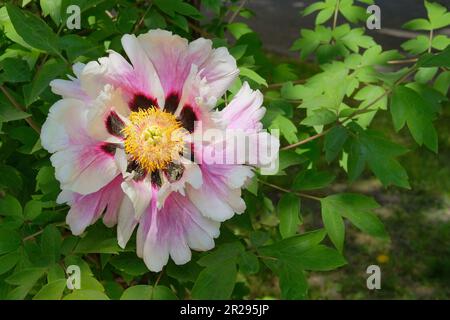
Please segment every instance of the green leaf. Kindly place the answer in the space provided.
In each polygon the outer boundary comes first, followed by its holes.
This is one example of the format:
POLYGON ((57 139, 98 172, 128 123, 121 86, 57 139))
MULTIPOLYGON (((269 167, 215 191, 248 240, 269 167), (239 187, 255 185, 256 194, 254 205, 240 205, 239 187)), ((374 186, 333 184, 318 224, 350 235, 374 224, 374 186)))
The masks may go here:
POLYGON ((420 35, 415 38, 407 41, 402 44, 401 47, 405 50, 414 55, 417 55, 422 53, 428 50, 429 46, 429 38, 423 35, 420 35))
POLYGON ((258 248, 261 253, 266 256, 270 256, 282 259, 284 258, 288 260, 294 252, 295 253, 302 252, 315 246, 319 244, 323 240, 326 235, 326 231, 322 229, 321 229, 284 239, 273 244, 265 246, 258 248))
POLYGON ((443 67, 450 68, 450 46, 448 46, 445 50, 437 54, 427 54, 422 56, 419 60, 417 64, 421 67, 443 67))
POLYGON ((301 33, 302 37, 296 40, 290 49, 292 51, 302 50, 300 55, 301 59, 305 59, 312 53, 316 50, 321 43, 321 40, 325 42, 329 42, 331 35, 329 35, 329 39, 322 39, 319 36, 320 32, 322 32, 322 37, 324 37, 327 32, 323 30, 328 30, 322 26, 316 26, 316 30, 302 29, 301 33), (322 40, 327 40, 329 41, 324 41, 322 40))
POLYGON ((278 273, 279 279, 279 283, 281 291, 281 299, 294 300, 303 299, 307 299, 308 289, 308 284, 303 269, 299 268, 297 265, 289 263, 283 263, 279 269, 278 273))
POLYGON ((303 11, 303 15, 306 16, 311 14, 315 12, 326 8, 329 6, 327 3, 323 2, 316 2, 310 5, 303 11))
MULTIPOLYGON (((0 165, 0 187, 4 190, 10 189, 14 192, 19 192, 22 188, 22 184, 23 184, 21 175, 19 171, 13 167, 6 165, 0 165)), ((16 214, 15 217, 21 218, 21 209, 16 212, 20 212, 20 214, 16 214)), ((3 215, 1 207, 2 200, 0 198, 0 215, 3 215)))
POLYGON ((280 82, 293 81, 297 79, 298 77, 295 72, 292 65, 284 63, 278 65, 274 68, 272 73, 274 82, 280 82))
POLYGON ((160 286, 156 286, 153 290, 153 294, 152 299, 155 300, 178 300, 178 297, 174 294, 172 290, 165 286, 164 286, 158 285, 160 286))
POLYGON ((37 190, 41 190, 44 194, 48 195, 49 194, 55 194, 55 199, 58 192, 60 192, 59 183, 56 179, 55 176, 55 172, 53 167, 49 166, 44 166, 39 169, 38 175, 37 173, 36 178, 37 190))
POLYGON ((10 104, 5 96, 3 92, 0 92, 0 123, 2 122, 6 122, 24 119, 29 117, 31 116, 30 114, 17 109, 10 104))
POLYGON ((21 254, 17 252, 11 252, 0 257, 0 275, 1 275, 7 272, 13 268, 18 262, 21 257, 21 254))
POLYGON ((244 35, 252 32, 252 31, 247 24, 240 22, 236 22, 234 23, 228 24, 227 28, 231 34, 232 34, 235 39, 239 39, 240 38, 244 35))
POLYGON ((432 29, 439 29, 447 26, 450 25, 450 14, 445 7, 436 2, 433 2, 425 1, 425 7, 426 7, 430 23, 432 29))
POLYGON ((15 273, 6 279, 5 282, 6 282, 13 285, 18 285, 18 286, 22 285, 31 287, 43 276, 45 272, 45 268, 27 268, 15 273))
POLYGON ((18 58, 5 58, 0 64, 3 69, 4 73, 0 76, 0 80, 7 82, 26 82, 30 80, 31 74, 29 67, 26 61, 22 59, 18 58))
POLYGON ((87 290, 79 289, 81 290, 76 290, 69 294, 64 297, 63 300, 109 300, 108 296, 102 292, 100 291, 91 290, 87 290))
POLYGON ((0 227, 0 255, 16 250, 20 246, 22 241, 20 236, 16 231, 0 227))
POLYGON ((164 286, 158 286, 154 287, 149 285, 138 285, 127 288, 124 292, 119 300, 176 300, 177 298, 173 292, 168 288, 164 286))
POLYGON ((24 300, 26 297, 28 293, 32 288, 32 286, 28 285, 23 285, 15 288, 8 292, 6 298, 8 300, 24 300))
POLYGON ((61 280, 56 280, 43 286, 33 298, 33 300, 60 300, 62 297, 64 290, 66 287, 66 279, 59 279, 61 280))
POLYGON ((327 186, 332 183, 336 179, 335 175, 325 171, 317 171, 313 169, 309 169, 311 170, 306 170, 299 173, 295 178, 292 187, 295 190, 310 190, 321 189, 327 186))
POLYGON ((407 124, 413 138, 420 145, 425 145, 432 151, 437 152, 438 144, 437 134, 432 122, 434 118, 434 112, 417 92, 405 86, 399 86, 394 89, 392 98, 391 111, 395 130, 398 132, 407 124))
POLYGON ((222 0, 203 0, 202 3, 203 6, 208 9, 212 10, 215 14, 219 14, 220 13, 221 1, 222 0))
POLYGON ((348 133, 347 129, 343 126, 335 126, 326 134, 324 142, 325 156, 328 163, 331 163, 339 154, 348 138, 348 133))
POLYGON ((11 4, 7 4, 6 6, 8 13, 15 30, 26 43, 35 48, 40 50, 58 54, 59 53, 58 42, 58 37, 48 25, 42 20, 30 12, 21 10, 11 4))
POLYGON ((49 15, 58 27, 61 22, 61 6, 62 0, 40 0, 40 4, 44 18, 45 17, 49 15))
POLYGON ((415 81, 421 83, 421 84, 425 84, 432 80, 438 71, 438 68, 436 67, 432 68, 419 68, 414 78, 415 81))
POLYGON ((63 279, 66 280, 66 274, 63 268, 59 263, 56 263, 54 264, 48 268, 47 277, 47 282, 49 283, 54 282, 54 281, 63 279))
POLYGON ((313 110, 309 112, 307 117, 301 122, 302 125, 311 126, 317 126, 326 125, 336 121, 337 117, 336 113, 328 109, 324 108, 318 108, 320 109, 313 110))
POLYGON ((173 263, 169 263, 166 268, 166 271, 168 276, 177 280, 181 283, 191 282, 194 283, 202 269, 197 263, 191 260, 190 262, 181 266, 176 265, 173 263))
POLYGON ((119 270, 133 276, 137 276, 142 275, 148 272, 148 269, 142 259, 136 257, 135 253, 129 253, 125 252, 113 257, 109 260, 109 263, 119 270))
POLYGON ((240 76, 246 77, 255 82, 258 84, 259 84, 263 85, 267 87, 268 85, 266 81, 266 80, 253 70, 245 67, 240 67, 240 76))
POLYGON ((218 264, 224 263, 230 261, 235 261, 240 254, 244 252, 244 248, 240 242, 236 241, 230 243, 226 243, 219 246, 213 251, 207 254, 198 260, 197 263, 202 266, 212 266, 218 264))
POLYGON ((435 49, 439 50, 443 50, 449 46, 450 44, 450 38, 444 35, 438 35, 432 39, 432 47, 435 49))
POLYGON ((33 200, 31 200, 27 202, 24 208, 24 216, 26 220, 28 220, 32 221, 42 213, 42 205, 41 201, 33 200))
POLYGON ((22 217, 22 207, 18 200, 14 197, 10 195, 7 195, 0 199, 0 215, 10 217, 22 217))
POLYGON ((99 226, 95 226, 95 228, 90 229, 86 236, 80 240, 77 246, 74 251, 76 253, 93 253, 116 254, 123 250, 118 246, 116 237, 112 238, 109 232, 99 226))
POLYGON ((315 23, 316 25, 325 23, 326 22, 333 16, 334 12, 334 8, 330 7, 329 7, 320 11, 316 18, 315 23))
POLYGON ((230 54, 237 60, 238 60, 243 57, 246 52, 248 46, 246 45, 238 45, 229 49, 230 54))
POLYGON ((323 245, 318 245, 299 254, 294 256, 292 260, 299 263, 299 267, 305 270, 318 271, 327 271, 332 270, 347 264, 347 263, 343 256, 337 251, 331 248, 327 247, 323 245))
POLYGON ((278 204, 277 209, 280 222, 279 228, 282 238, 286 238, 295 235, 298 229, 301 220, 299 216, 300 212, 300 202, 299 198, 295 195, 291 194, 286 194, 279 200, 278 204))
POLYGON ((367 162, 369 167, 386 187, 392 184, 405 188, 409 188, 408 176, 405 170, 395 158, 406 153, 408 150, 403 147, 388 140, 381 134, 375 131, 369 130, 364 131, 359 131, 352 139, 349 149, 347 167, 350 180, 353 181, 362 173, 367 162))
POLYGON ((298 141, 298 138, 296 134, 297 133, 297 129, 295 125, 293 124, 291 120, 281 115, 278 115, 272 122, 272 123, 269 128, 270 130, 274 129, 278 129, 285 138, 290 144, 294 143, 298 141))
POLYGON ((353 1, 348 1, 342 0, 339 7, 339 12, 349 21, 353 23, 357 23, 359 21, 364 21, 367 19, 368 15, 365 9, 360 7, 356 6, 353 5, 353 1))
POLYGON ((442 72, 436 79, 434 85, 434 89, 441 93, 444 96, 446 96, 448 92, 448 90, 450 86, 450 71, 446 71, 448 72, 442 72))
POLYGON ((236 265, 236 261, 230 260, 225 262, 206 267, 199 275, 192 289, 192 299, 209 300, 218 300, 229 299, 232 293, 235 284, 237 272, 236 265))
POLYGON ((386 238, 387 234, 383 225, 376 215, 372 211, 380 206, 378 204, 373 198, 358 194, 346 193, 329 196, 322 200, 322 205, 326 207, 329 211, 336 215, 340 215, 348 219, 358 228, 362 231, 376 237, 386 238))
POLYGON ((128 288, 124 291, 120 299, 121 300, 151 300, 152 298, 153 290, 153 286, 147 285, 137 285, 128 288))
POLYGON ((421 18, 417 19, 415 19, 408 22, 403 25, 402 27, 406 29, 415 30, 423 30, 428 31, 432 29, 432 25, 431 24, 428 20, 421 18))
POLYGON ((26 106, 28 106, 34 102, 48 86, 51 80, 62 74, 66 67, 66 65, 62 62, 52 59, 47 61, 37 73, 31 83, 24 86, 25 102, 26 106))
POLYGON ((250 275, 258 273, 260 267, 258 258, 254 253, 247 251, 240 255, 238 260, 239 270, 242 273, 250 275))
POLYGON ((322 218, 324 226, 327 231, 328 235, 332 242, 339 251, 342 252, 344 243, 345 235, 345 226, 342 218, 339 212, 332 202, 329 201, 329 198, 324 198, 321 200, 322 212, 322 218))
POLYGON ((42 259, 46 258, 49 264, 53 264, 59 261, 60 254, 62 241, 61 235, 58 229, 53 225, 49 225, 45 227, 45 228, 41 237, 41 241, 42 259))

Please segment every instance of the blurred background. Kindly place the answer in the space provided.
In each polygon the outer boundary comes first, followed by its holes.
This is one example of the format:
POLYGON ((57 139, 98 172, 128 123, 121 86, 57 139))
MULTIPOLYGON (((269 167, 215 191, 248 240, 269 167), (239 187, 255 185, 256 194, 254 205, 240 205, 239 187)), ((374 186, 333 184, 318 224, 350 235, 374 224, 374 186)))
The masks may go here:
MULTIPOLYGON (((410 174, 412 190, 401 190, 397 188, 384 189, 376 179, 366 179, 352 186, 352 190, 373 195, 382 206, 379 212, 391 237, 391 242, 383 242, 348 228, 346 253, 349 263, 346 267, 334 272, 312 274, 310 278, 311 299, 449 299, 450 295, 450 140, 449 103, 443 109, 444 116, 436 123, 439 134, 439 152, 438 156, 423 148, 418 148, 402 158, 402 163, 410 174), (382 274, 381 290, 367 290, 366 285, 366 267, 373 264, 380 265, 382 274)), ((315 14, 303 18, 301 11, 316 0, 249 0, 245 5, 256 14, 252 19, 246 21, 261 37, 266 50, 273 53, 279 59, 302 65, 313 62, 299 62, 298 53, 288 50, 298 37, 302 28, 314 28, 315 14)), ((418 35, 414 32, 401 30, 401 26, 406 22, 415 18, 427 16, 422 0, 376 0, 381 9, 381 30, 368 31, 384 49, 400 49, 400 44, 418 35)), ((254 279, 254 296, 273 296, 277 286, 272 279, 254 279)), ((388 114, 384 113, 377 116, 374 127, 385 132, 391 132, 392 139, 398 139, 392 128, 388 114)), ((309 214, 303 215, 312 220, 318 208, 311 204, 305 202, 306 210, 310 210, 309 214)), ((439 3, 449 8, 450 0, 440 0, 439 3)), ((445 29, 440 32, 450 36, 450 29, 445 29)), ((399 137, 405 140, 410 139, 407 133, 399 137)), ((342 177, 343 186, 347 181, 342 177)))
MULTIPOLYGON (((299 35, 301 28, 314 28, 314 14, 304 17, 299 13, 311 4, 319 1, 313 0, 247 0, 246 7, 254 11, 256 16, 249 21, 249 25, 257 32, 261 35, 265 48, 271 51, 290 56, 295 55, 288 50, 292 44, 299 35)), ((405 30, 401 30, 401 26, 409 20, 426 16, 423 0, 376 0, 375 3, 381 8, 381 30, 368 31, 368 34, 374 37, 378 44, 382 44, 385 49, 398 49, 401 43, 411 38, 417 37, 417 33, 405 30)), ((447 7, 450 7, 450 0, 440 0, 436 1, 447 7)), ((444 29, 439 32, 450 35, 450 29, 444 29)))

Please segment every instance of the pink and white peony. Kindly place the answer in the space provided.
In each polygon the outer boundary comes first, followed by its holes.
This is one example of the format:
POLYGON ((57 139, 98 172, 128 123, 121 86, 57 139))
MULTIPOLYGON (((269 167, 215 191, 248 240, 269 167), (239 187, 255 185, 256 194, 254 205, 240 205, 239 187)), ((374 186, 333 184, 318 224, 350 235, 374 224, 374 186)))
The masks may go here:
POLYGON ((124 248, 137 227, 137 255, 142 257, 150 270, 159 271, 166 265, 170 256, 176 264, 183 264, 191 260, 191 249, 202 251, 212 249, 219 232, 220 223, 245 210, 245 204, 241 197, 241 189, 253 175, 253 168, 261 164, 258 158, 263 148, 279 149, 275 138, 262 131, 261 119, 264 114, 262 93, 253 90, 245 83, 233 100, 220 111, 214 110, 216 103, 238 76, 236 62, 225 48, 213 49, 211 41, 201 38, 190 43, 185 39, 164 30, 153 30, 140 36, 126 35, 122 37, 122 45, 131 63, 114 51, 109 51, 109 56, 84 64, 78 63, 73 66, 75 76, 67 80, 55 80, 51 82, 53 92, 63 97, 51 107, 41 135, 42 145, 52 154, 51 160, 63 190, 56 201, 70 205, 67 221, 74 235, 78 235, 101 217, 107 226, 117 225, 118 244, 124 248), (249 157, 257 162, 249 163, 248 158, 231 164, 211 160, 211 154, 228 155, 233 149, 225 137, 221 142, 193 138, 199 131, 211 130, 222 131, 238 129, 257 147, 249 157))

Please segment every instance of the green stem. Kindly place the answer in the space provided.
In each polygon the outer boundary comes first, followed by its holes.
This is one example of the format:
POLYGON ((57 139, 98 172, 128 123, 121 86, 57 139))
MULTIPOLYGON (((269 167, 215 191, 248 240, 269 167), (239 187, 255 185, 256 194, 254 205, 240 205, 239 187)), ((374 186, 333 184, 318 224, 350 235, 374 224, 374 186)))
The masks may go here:
POLYGON ((340 4, 340 0, 337 0, 334 14, 333 23, 333 30, 335 30, 336 29, 338 16, 340 4))
POLYGON ((317 201, 321 201, 321 198, 317 197, 311 195, 298 192, 288 189, 272 184, 262 180, 258 179, 258 180, 260 183, 278 190, 281 191, 288 193, 294 194, 300 197, 306 198, 317 201))
POLYGON ((247 1, 248 0, 242 0, 238 8, 237 9, 230 18, 228 22, 228 24, 231 24, 235 19, 239 13, 245 5, 247 1))
POLYGON ((429 39, 429 44, 428 53, 431 53, 432 51, 432 45, 434 34, 434 30, 432 29, 430 30, 429 39))
POLYGON ((305 139, 298 142, 284 147, 280 149, 282 151, 291 149, 295 148, 299 146, 310 142, 327 134, 331 129, 329 129, 322 132, 305 139))
MULTIPOLYGON (((0 91, 2 91, 6 97, 15 108, 23 112, 26 112, 26 109, 17 102, 14 98, 3 85, 0 85, 0 91)), ((28 117, 24 119, 32 129, 34 129, 40 136, 40 132, 41 130, 39 125, 35 123, 31 117, 28 117)))
MULTIPOLYGON (((44 229, 42 229, 22 239, 23 242, 30 240, 38 236, 44 232, 44 229)), ((66 225, 65 221, 60 223, 54 224, 55 227, 61 227, 66 225)))

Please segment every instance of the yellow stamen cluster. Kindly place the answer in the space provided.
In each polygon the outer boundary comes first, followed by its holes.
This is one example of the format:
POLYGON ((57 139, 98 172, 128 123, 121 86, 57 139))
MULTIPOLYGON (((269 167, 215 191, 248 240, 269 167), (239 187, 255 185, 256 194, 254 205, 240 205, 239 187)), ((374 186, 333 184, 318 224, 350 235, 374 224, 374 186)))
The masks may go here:
POLYGON ((125 138, 124 146, 126 152, 130 158, 138 162, 142 168, 150 172, 160 169, 166 168, 169 163, 178 159, 183 151, 186 132, 181 126, 173 114, 168 113, 155 108, 150 108, 145 110, 141 109, 135 112, 131 112, 129 118, 130 122, 123 130, 125 138))

